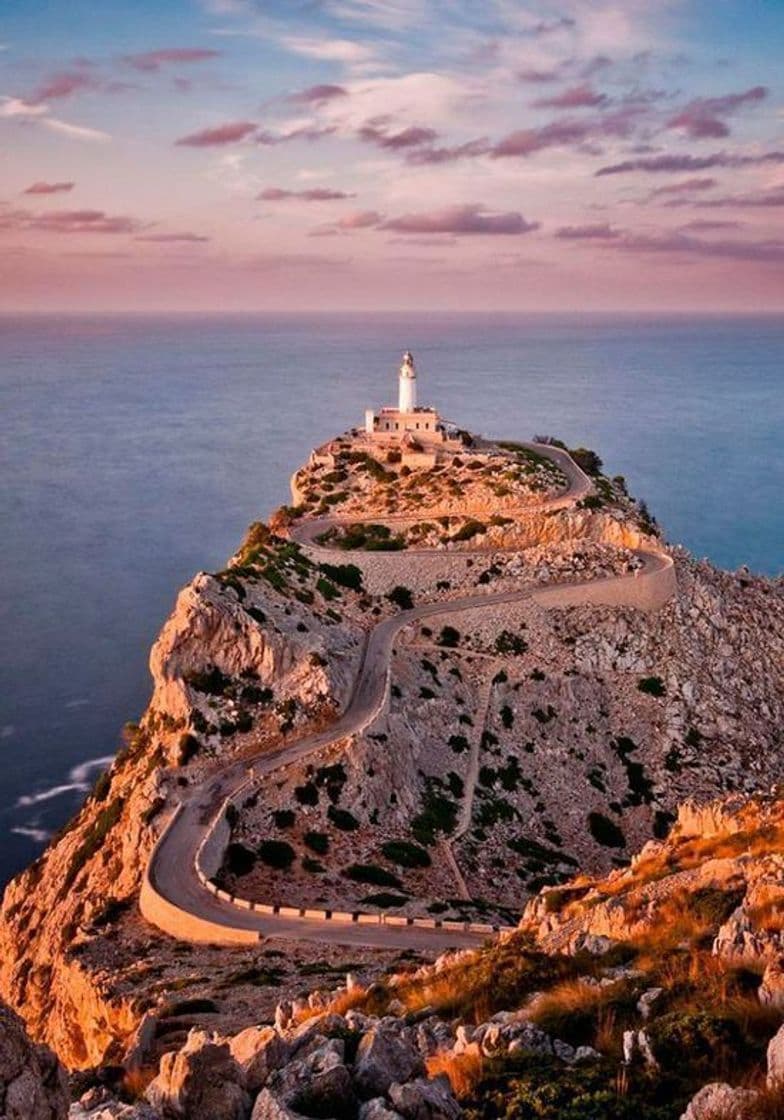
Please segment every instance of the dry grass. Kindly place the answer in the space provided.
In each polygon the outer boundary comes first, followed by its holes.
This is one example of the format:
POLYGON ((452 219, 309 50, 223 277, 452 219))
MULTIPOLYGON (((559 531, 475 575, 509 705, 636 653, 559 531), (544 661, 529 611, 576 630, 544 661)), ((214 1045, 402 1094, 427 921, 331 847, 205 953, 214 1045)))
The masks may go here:
POLYGON ((326 1012, 344 1015, 350 1010, 356 1008, 366 1009, 369 994, 367 990, 359 986, 349 991, 343 991, 322 1007, 308 1007, 297 1014, 294 1021, 299 1024, 326 1012))
POLYGON ((471 1052, 455 1055, 449 1051, 432 1055, 426 1062, 428 1077, 434 1077, 444 1073, 448 1078, 454 1094, 460 1100, 470 1096, 482 1080, 485 1070, 485 1060, 481 1053, 471 1052))
POLYGON ((627 993, 627 985, 623 981, 610 985, 594 985, 578 979, 562 981, 540 995, 530 1007, 530 1019, 549 1034, 567 1041, 590 1043, 603 1052, 612 1053, 618 1051, 621 1030, 618 1024, 618 1005, 622 1004, 627 993))

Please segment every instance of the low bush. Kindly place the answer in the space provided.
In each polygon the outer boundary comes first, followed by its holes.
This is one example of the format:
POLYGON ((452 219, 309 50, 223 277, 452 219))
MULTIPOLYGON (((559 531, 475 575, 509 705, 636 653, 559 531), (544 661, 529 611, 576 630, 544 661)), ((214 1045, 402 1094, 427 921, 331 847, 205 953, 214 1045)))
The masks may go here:
POLYGON ((429 854, 422 846, 403 840, 393 840, 382 845, 381 851, 385 858, 405 868, 419 868, 431 866, 431 859, 429 854))
POLYGON ((355 863, 342 870, 342 875, 356 882, 385 887, 402 888, 402 882, 396 875, 377 865, 371 864, 361 864, 355 863))
POLYGON ((322 855, 327 853, 329 846, 329 836, 325 833, 314 831, 307 831, 304 837, 304 843, 309 849, 317 854, 322 855))
POLYGON ((656 697, 663 697, 666 693, 666 688, 661 678, 657 676, 652 676, 643 678, 638 681, 638 689, 644 693, 656 697))
POLYGON ((626 844, 625 836, 619 826, 600 812, 591 812, 588 816, 588 823, 591 834, 596 841, 603 846, 615 848, 624 848, 626 844))
POLYGON ((328 809, 328 819, 339 829, 343 831, 356 831, 359 827, 359 822, 353 814, 346 810, 338 808, 331 804, 328 809))
POLYGON ((396 605, 402 610, 408 610, 412 609, 414 604, 413 595, 410 589, 404 586, 398 585, 385 597, 391 602, 396 605))
POLYGON ((258 857, 269 866, 276 869, 287 869, 294 861, 296 853, 292 846, 285 841, 273 840, 265 840, 260 843, 257 849, 258 857))

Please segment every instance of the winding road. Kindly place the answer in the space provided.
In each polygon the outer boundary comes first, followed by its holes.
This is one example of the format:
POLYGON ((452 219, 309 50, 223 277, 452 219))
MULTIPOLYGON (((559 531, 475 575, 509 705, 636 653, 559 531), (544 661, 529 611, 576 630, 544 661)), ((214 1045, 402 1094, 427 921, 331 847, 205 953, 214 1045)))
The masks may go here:
MULTIPOLYGON (((642 563, 638 571, 628 575, 500 592, 477 593, 457 599, 423 604, 380 621, 369 633, 352 696, 344 712, 329 728, 259 755, 249 764, 234 763, 189 793, 170 818, 150 858, 142 883, 140 905, 143 916, 166 933, 186 941, 249 945, 273 937, 379 948, 438 950, 482 944, 492 927, 454 922, 441 922, 372 915, 342 915, 284 907, 253 907, 216 890, 207 880, 218 868, 223 849, 217 830, 225 828, 226 799, 235 799, 257 779, 298 762, 332 742, 363 731, 379 715, 387 701, 393 643, 403 628, 416 621, 473 609, 532 600, 543 606, 585 602, 636 603, 645 581, 667 571, 674 590, 671 558, 664 552, 653 548, 636 551, 642 563), (216 848, 208 875, 203 874, 213 840, 216 848)), ((569 483, 563 493, 535 508, 564 508, 592 491, 591 481, 564 451, 544 445, 527 445, 552 458, 564 472, 569 483)), ((347 522, 322 520, 306 522, 291 535, 311 551, 321 551, 312 541, 326 528, 347 522)), ((415 550, 420 553, 443 557, 443 552, 415 550)), ((476 548, 464 552, 502 551, 476 548)))

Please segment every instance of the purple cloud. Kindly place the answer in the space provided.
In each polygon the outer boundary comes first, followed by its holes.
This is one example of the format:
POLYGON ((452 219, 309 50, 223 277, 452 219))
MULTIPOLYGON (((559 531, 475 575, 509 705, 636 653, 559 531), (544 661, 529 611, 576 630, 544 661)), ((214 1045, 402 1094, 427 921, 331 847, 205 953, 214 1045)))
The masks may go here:
POLYGON ((471 158, 480 156, 491 151, 492 146, 486 138, 481 138, 453 146, 431 146, 416 148, 407 154, 406 162, 413 165, 436 165, 456 161, 462 158, 471 158))
POLYGON ((72 181, 62 181, 56 182, 36 181, 20 193, 27 195, 47 195, 70 192, 76 184, 72 181))
POLYGON ((348 96, 348 92, 344 87, 334 84, 317 84, 296 93, 289 95, 287 101, 297 104, 316 105, 338 98, 348 96))
POLYGON ((687 104, 666 123, 669 128, 682 130, 693 139, 722 138, 728 135, 730 130, 724 119, 745 105, 761 101, 767 96, 768 90, 763 86, 756 86, 739 93, 712 98, 697 98, 687 104))
POLYGON ((494 158, 515 157, 524 157, 549 147, 575 145, 609 136, 626 137, 633 131, 642 111, 639 106, 631 106, 617 111, 586 118, 572 118, 555 120, 543 126, 515 131, 503 138, 492 148, 491 153, 494 158))
POLYGON ((588 83, 583 83, 578 85, 567 88, 560 93, 551 97, 539 99, 533 103, 534 107, 542 108, 571 109, 585 107, 596 107, 607 102, 607 96, 598 92, 588 83))
POLYGON ((447 207, 433 211, 410 213, 385 221, 380 228, 393 232, 418 235, 445 234, 474 235, 478 234, 515 235, 527 233, 540 227, 538 222, 528 222, 518 211, 489 212, 480 204, 467 204, 447 207))
POLYGON ((784 163, 784 151, 775 150, 757 155, 740 155, 724 152, 714 153, 706 156, 680 155, 665 155, 624 161, 620 163, 599 168, 595 173, 596 177, 640 171, 651 173, 671 173, 699 171, 717 167, 733 168, 759 165, 784 163))
POLYGON ((345 216, 336 223, 336 227, 341 230, 346 231, 378 227, 383 220, 383 215, 373 210, 358 211, 345 216))
POLYGON ((662 186, 651 191, 650 198, 668 195, 678 195, 691 193, 710 189, 716 185, 716 179, 708 177, 692 177, 692 178, 675 183, 662 186))
POLYGON ((608 227, 606 236, 599 233, 586 241, 600 241, 608 249, 634 254, 647 253, 668 256, 732 259, 755 263, 784 264, 784 241, 776 239, 758 240, 745 240, 741 239, 709 241, 694 237, 680 230, 659 232, 652 234, 637 234, 630 231, 619 231, 608 227))
POLYGON ((352 194, 328 188, 312 188, 296 191, 272 187, 261 191, 257 198, 263 201, 282 201, 292 199, 317 202, 343 200, 356 197, 352 194))
POLYGON ((210 60, 220 56, 221 52, 215 49, 174 47, 176 48, 166 48, 135 54, 123 56, 122 61, 137 71, 146 72, 156 72, 163 66, 167 64, 190 64, 210 60))
POLYGON ((27 100, 29 104, 35 104, 67 98, 80 91, 98 89, 100 85, 93 76, 84 69, 61 71, 53 74, 40 85, 36 89, 27 100))
POLYGON ((555 237, 564 240, 609 240, 621 237, 621 232, 607 223, 560 227, 555 233, 555 237))
POLYGON ((0 228, 7 230, 29 230, 62 234, 112 234, 133 233, 142 228, 137 220, 129 217, 110 215, 100 210, 89 210, 85 209, 52 211, 44 214, 36 214, 26 210, 0 211, 0 228))
POLYGON ((734 221, 704 220, 698 219, 689 222, 678 228, 683 231, 702 232, 713 232, 722 230, 742 228, 742 223, 734 221))
POLYGON ((388 120, 381 118, 375 118, 366 122, 358 131, 359 138, 366 142, 372 143, 386 150, 397 151, 431 143, 437 139, 438 133, 431 128, 410 126, 397 131, 389 131, 388 126, 388 120))
POLYGON ((540 69, 531 67, 520 70, 517 74, 517 78, 523 82, 535 84, 543 84, 555 81, 559 78, 560 74, 559 69, 540 69))
POLYGON ((182 232, 178 233, 162 233, 139 236, 135 238, 136 241, 158 243, 205 243, 209 241, 209 237, 190 232, 182 232))
POLYGON ((247 121, 235 121, 204 129, 180 138, 175 142, 177 146, 205 147, 220 146, 237 142, 249 136, 256 131, 257 127, 255 123, 247 121))

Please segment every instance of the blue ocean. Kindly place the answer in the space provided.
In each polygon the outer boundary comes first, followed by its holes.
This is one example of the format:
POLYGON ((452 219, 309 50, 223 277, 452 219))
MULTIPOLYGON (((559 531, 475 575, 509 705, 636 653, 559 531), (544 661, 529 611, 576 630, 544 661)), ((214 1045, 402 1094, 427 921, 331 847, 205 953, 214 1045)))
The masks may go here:
POLYGON ((36 856, 48 835, 68 818, 117 747, 122 724, 141 715, 150 693, 147 653, 181 586, 198 570, 222 567, 250 523, 288 499, 288 478, 316 443, 362 421, 364 409, 393 401, 400 353, 410 347, 418 363, 420 399, 471 430, 515 439, 546 433, 599 450, 609 474, 624 474, 633 493, 644 496, 669 538, 722 566, 778 575, 784 568, 784 318, 432 315, 280 316, 133 316, 0 318, 2 626, 0 633, 0 883, 36 856))

